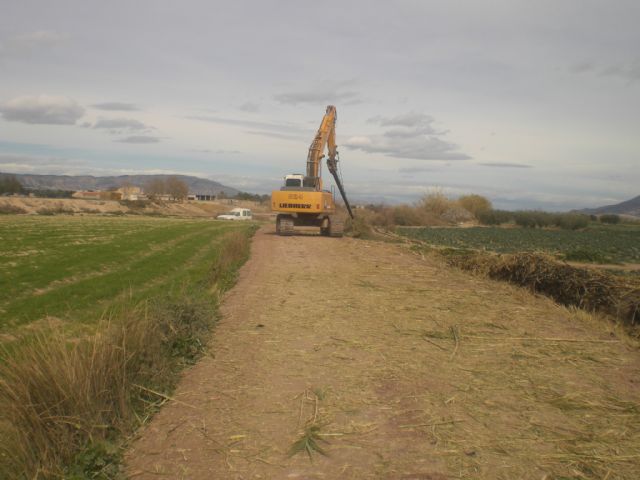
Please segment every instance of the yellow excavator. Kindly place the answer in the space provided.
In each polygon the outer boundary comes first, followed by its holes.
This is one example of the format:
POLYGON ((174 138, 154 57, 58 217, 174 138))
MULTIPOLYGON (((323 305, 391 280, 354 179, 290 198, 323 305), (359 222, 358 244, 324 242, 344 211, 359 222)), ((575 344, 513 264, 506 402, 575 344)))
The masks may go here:
POLYGON ((343 220, 337 215, 334 195, 331 191, 323 190, 323 184, 321 176, 321 161, 324 156, 325 146, 328 150, 327 166, 334 179, 351 219, 353 214, 344 189, 338 170, 338 154, 335 139, 335 126, 337 118, 336 106, 329 105, 309 150, 307 159, 306 174, 293 174, 285 176, 284 185, 280 190, 273 191, 271 197, 273 211, 278 212, 276 223, 276 232, 280 235, 292 235, 296 226, 319 227, 322 235, 334 237, 343 237, 343 220))

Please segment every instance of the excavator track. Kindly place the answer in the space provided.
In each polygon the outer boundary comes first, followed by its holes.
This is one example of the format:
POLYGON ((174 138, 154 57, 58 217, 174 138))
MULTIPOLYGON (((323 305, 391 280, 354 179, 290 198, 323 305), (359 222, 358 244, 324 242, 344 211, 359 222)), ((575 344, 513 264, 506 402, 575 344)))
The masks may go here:
POLYGON ((332 215, 329 218, 329 222, 328 233, 330 237, 342 237, 344 230, 344 224, 342 219, 336 216, 332 215))
POLYGON ((294 231, 294 221, 292 217, 286 216, 278 216, 276 223, 276 231, 278 235, 287 236, 293 235, 294 231))

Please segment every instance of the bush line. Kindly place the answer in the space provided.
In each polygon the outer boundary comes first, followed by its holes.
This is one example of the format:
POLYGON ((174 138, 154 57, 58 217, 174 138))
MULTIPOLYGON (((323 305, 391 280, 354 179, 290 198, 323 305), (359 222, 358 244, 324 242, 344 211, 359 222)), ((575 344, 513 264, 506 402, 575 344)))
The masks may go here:
POLYGON ((203 351, 211 330, 217 320, 218 294, 232 287, 239 268, 248 258, 252 231, 234 231, 225 235, 209 276, 198 285, 191 285, 167 298, 151 299, 136 306, 99 326, 96 333, 88 338, 74 339, 59 330, 42 332, 10 353, 6 348, 0 363, 0 478, 57 478, 70 475, 75 478, 108 478, 118 471, 118 465, 105 461, 105 457, 118 457, 118 448, 112 446, 142 423, 139 416, 148 417, 149 405, 157 405, 159 400, 176 385, 180 368, 195 361, 203 351))
POLYGON ((441 252, 446 261, 449 265, 494 279, 505 281, 521 286, 550 297, 562 305, 579 307, 591 311, 598 311, 612 315, 625 324, 633 326, 640 325, 640 283, 631 279, 627 279, 588 269, 575 267, 559 262, 548 256, 536 253, 500 254, 502 255, 448 249, 441 252))

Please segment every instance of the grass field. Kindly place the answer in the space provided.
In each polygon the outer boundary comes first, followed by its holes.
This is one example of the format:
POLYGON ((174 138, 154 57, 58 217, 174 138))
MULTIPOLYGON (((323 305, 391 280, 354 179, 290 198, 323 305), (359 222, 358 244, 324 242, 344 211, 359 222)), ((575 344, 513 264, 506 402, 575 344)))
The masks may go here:
POLYGON ((484 250, 501 253, 509 253, 533 251, 551 254, 567 260, 598 263, 640 263, 640 225, 593 225, 580 231, 521 228, 484 227, 462 228, 398 228, 397 232, 408 237, 418 239, 434 245, 455 248, 484 250))
POLYGON ((124 440, 155 411, 171 391, 182 367, 193 363, 202 353, 218 316, 219 294, 233 285, 238 269, 247 258, 254 224, 173 218, 80 216, 10 216, 0 217, 0 384, 0 478, 119 478, 119 456, 124 440))
POLYGON ((0 218, 0 333, 47 317, 59 319, 66 323, 91 325, 113 309, 177 289, 200 280, 205 276, 217 254, 217 246, 222 236, 232 230, 251 228, 248 226, 222 222, 173 218, 73 216, 6 216, 0 218))

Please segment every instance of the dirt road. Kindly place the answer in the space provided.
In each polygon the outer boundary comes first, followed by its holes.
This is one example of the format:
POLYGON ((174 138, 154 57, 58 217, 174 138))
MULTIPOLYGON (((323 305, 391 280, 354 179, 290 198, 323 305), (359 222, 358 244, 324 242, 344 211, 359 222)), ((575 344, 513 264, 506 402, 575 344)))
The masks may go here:
POLYGON ((397 245, 313 236, 278 237, 265 228, 255 236, 251 260, 244 266, 237 286, 228 295, 207 356, 186 373, 173 398, 140 434, 127 453, 127 471, 132 478, 239 479, 306 479, 591 478, 636 478, 640 467, 640 354, 621 337, 615 335, 607 324, 580 312, 573 312, 507 284, 481 280, 420 257, 397 245), (327 456, 312 450, 312 461, 303 450, 290 457, 292 447, 306 431, 327 456))

